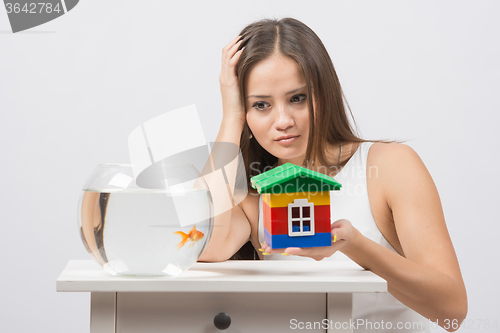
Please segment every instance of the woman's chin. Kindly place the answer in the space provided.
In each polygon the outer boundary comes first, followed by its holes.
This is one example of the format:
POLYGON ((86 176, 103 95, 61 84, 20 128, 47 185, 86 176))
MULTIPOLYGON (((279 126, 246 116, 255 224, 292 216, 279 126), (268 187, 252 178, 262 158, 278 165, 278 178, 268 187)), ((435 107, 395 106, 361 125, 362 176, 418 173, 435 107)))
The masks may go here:
POLYGON ((278 154, 272 154, 277 157, 280 163, 278 164, 291 163, 297 165, 302 165, 304 161, 305 155, 306 154, 286 154, 280 153, 282 154, 276 153, 278 154))

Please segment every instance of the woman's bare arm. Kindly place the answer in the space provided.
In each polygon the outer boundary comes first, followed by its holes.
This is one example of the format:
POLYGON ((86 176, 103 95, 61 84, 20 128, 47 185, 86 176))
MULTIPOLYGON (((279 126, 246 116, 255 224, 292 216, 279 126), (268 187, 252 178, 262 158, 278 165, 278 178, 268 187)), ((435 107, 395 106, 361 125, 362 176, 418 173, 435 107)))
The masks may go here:
POLYGON ((388 206, 392 213, 397 234, 404 253, 404 257, 368 239, 355 230, 353 238, 341 251, 363 267, 372 271, 388 281, 389 292, 403 303, 429 319, 452 331, 456 330, 467 314, 467 297, 457 258, 447 229, 438 193, 430 174, 417 154, 410 147, 400 144, 382 144, 372 147, 370 164, 378 167, 378 179, 371 183, 382 187, 388 206), (455 322, 457 326, 450 324, 455 322))
MULTIPOLYGON (((237 174, 237 163, 232 163, 224 166, 225 177, 214 177, 214 172, 217 168, 218 161, 226 160, 225 152, 224 145, 238 148, 245 121, 245 109, 241 100, 235 68, 242 51, 238 49, 241 43, 238 36, 223 48, 221 70, 219 78, 222 99, 223 113, 223 120, 215 144, 220 143, 219 148, 215 147, 212 151, 209 161, 203 173, 212 195, 215 213, 213 231, 208 245, 199 261, 223 261, 232 256, 250 237, 250 225, 241 207, 234 203, 235 185, 237 174), (228 194, 230 197, 228 202, 228 194)), ((233 156, 237 161, 237 152, 233 156)))
MULTIPOLYGON (((199 261, 222 261, 226 260, 234 254, 250 237, 250 225, 241 207, 233 203, 233 207, 214 217, 214 226, 209 243, 199 261)), ((214 207, 217 213, 217 207, 227 207, 228 203, 226 198, 233 193, 234 188, 231 188, 232 180, 229 180, 230 184, 227 184, 219 178, 205 177, 211 192, 214 207)), ((239 139, 242 131, 236 126, 234 122, 223 122, 216 142, 233 143, 237 140, 239 145, 239 139)), ((229 172, 228 174, 236 174, 236 172, 229 172)))
POLYGON ((405 256, 400 255, 362 235, 348 220, 340 220, 332 223, 332 246, 311 248, 292 248, 272 250, 264 243, 265 251, 270 253, 283 252, 294 255, 305 256, 318 260, 331 256, 335 251, 341 251, 358 264, 387 280, 389 292, 404 304, 450 331, 457 330, 467 313, 467 297, 457 258, 447 230, 438 192, 430 175, 420 158, 410 147, 400 144, 374 144, 370 149, 368 158, 370 166, 374 166, 378 169, 377 177, 371 180, 370 185, 380 188, 385 201, 392 213, 394 225, 405 256))

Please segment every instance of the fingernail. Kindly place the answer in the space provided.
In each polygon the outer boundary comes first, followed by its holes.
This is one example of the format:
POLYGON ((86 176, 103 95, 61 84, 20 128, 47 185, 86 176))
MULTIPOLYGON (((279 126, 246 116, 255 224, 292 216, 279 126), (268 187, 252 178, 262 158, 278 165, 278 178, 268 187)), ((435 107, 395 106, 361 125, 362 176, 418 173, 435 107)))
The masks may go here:
POLYGON ((264 252, 261 254, 266 255, 270 255, 270 253, 264 252))
POLYGON ((334 236, 333 242, 335 243, 337 239, 336 233, 334 236))
POLYGON ((258 249, 259 251, 264 252, 264 249, 258 249))
POLYGON ((291 254, 287 253, 280 253, 285 256, 289 256, 291 254))

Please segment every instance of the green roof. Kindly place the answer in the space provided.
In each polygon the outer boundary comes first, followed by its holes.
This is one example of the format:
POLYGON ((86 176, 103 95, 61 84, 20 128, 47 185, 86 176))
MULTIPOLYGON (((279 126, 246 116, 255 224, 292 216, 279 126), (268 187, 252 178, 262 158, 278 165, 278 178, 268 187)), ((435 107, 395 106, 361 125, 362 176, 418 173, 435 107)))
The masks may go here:
POLYGON ((271 193, 275 194, 282 193, 307 192, 321 192, 339 190, 343 186, 332 178, 321 173, 288 163, 285 164, 251 178, 251 185, 260 193, 271 193))

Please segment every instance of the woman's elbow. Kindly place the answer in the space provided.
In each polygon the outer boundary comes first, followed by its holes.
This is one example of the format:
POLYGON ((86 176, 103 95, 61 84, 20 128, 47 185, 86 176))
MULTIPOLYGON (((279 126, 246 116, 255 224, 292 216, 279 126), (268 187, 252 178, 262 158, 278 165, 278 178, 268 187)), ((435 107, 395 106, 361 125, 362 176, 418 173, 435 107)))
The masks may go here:
POLYGON ((458 330, 461 326, 467 315, 468 310, 467 300, 465 296, 465 300, 458 302, 451 307, 450 306, 450 311, 446 311, 445 317, 437 321, 439 325, 448 332, 454 332, 458 330))
POLYGON ((229 255, 221 252, 209 252, 205 251, 200 257, 197 261, 200 262, 222 262, 227 260, 231 257, 230 253, 229 255))

